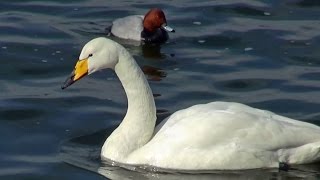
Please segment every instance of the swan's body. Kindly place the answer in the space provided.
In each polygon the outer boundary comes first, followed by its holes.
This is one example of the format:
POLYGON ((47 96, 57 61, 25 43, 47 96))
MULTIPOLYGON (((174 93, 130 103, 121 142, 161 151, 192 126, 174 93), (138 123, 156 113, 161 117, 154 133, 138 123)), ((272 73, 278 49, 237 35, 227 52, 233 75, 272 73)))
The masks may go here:
POLYGON ((294 120, 277 115, 271 112, 257 109, 241 104, 229 102, 213 102, 208 104, 196 105, 186 109, 176 112, 157 127, 154 135, 148 143, 139 149, 130 154, 126 163, 140 163, 167 168, 192 170, 197 169, 205 170, 212 169, 245 169, 269 167, 279 167, 279 162, 292 163, 308 163, 305 158, 309 155, 314 156, 309 150, 302 154, 291 156, 292 150, 287 150, 287 148, 295 148, 310 143, 314 143, 315 153, 319 153, 320 142, 316 143, 320 138, 320 130, 317 126, 294 120))
POLYGON ((119 127, 108 137, 101 150, 101 157, 114 161, 127 164, 144 164, 169 169, 194 170, 222 170, 278 167, 279 163, 298 164, 314 162, 320 160, 320 128, 315 125, 280 116, 268 111, 259 110, 242 104, 229 102, 215 102, 193 106, 176 112, 166 119, 155 128, 156 110, 151 90, 142 72, 130 54, 120 44, 104 38, 97 38, 86 44, 82 51, 73 76, 65 82, 64 88, 81 78, 85 74, 90 74, 98 70, 108 68, 114 69, 124 88, 128 98, 128 111, 119 127))

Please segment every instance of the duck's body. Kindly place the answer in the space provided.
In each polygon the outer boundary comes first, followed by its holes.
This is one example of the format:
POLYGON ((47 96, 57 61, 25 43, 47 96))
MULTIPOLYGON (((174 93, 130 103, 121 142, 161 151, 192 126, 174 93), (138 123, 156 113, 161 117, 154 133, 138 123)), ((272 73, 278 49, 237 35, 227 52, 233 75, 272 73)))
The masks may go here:
POLYGON ((143 20, 144 16, 142 15, 131 15, 133 16, 129 16, 117 19, 112 22, 111 33, 115 36, 119 37, 119 38, 135 40, 136 41, 140 41, 141 39, 141 33, 143 30, 143 20))
POLYGON ((320 160, 320 128, 314 125, 277 115, 268 111, 259 110, 242 104, 229 102, 215 102, 207 104, 196 105, 186 109, 178 111, 166 119, 155 128, 156 110, 151 90, 142 72, 130 54, 119 44, 104 38, 98 38, 91 41, 84 47, 80 56, 81 61, 77 63, 75 72, 65 84, 64 88, 81 78, 85 74, 90 74, 100 69, 109 68, 114 69, 124 88, 128 98, 128 111, 120 125, 107 139, 101 151, 101 156, 116 162, 135 165, 139 164, 155 166, 159 168, 189 170, 221 170, 244 169, 278 167, 279 163, 298 164, 314 162, 320 160), (87 71, 83 71, 83 67, 87 64, 87 71))
POLYGON ((167 31, 174 32, 174 30, 168 26, 167 27, 167 22, 164 14, 161 9, 152 9, 145 15, 133 15, 117 19, 112 22, 111 31, 113 35, 123 39, 127 39, 137 41, 143 41, 149 43, 161 43, 167 41, 169 37, 167 31))

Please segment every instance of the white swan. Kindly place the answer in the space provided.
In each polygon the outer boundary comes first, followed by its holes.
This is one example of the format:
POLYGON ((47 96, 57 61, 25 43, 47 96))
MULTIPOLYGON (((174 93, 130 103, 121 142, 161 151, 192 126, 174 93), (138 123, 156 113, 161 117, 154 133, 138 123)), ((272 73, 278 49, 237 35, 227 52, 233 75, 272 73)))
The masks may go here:
POLYGON ((166 119, 155 129, 156 115, 156 109, 152 92, 144 75, 135 61, 126 49, 117 43, 105 38, 96 38, 87 43, 83 48, 74 71, 62 87, 64 89, 87 74, 91 74, 99 70, 109 68, 115 70, 125 90, 128 100, 128 110, 122 122, 105 141, 101 151, 101 156, 113 161, 132 165, 143 164, 167 169, 190 170, 224 170, 245 169, 278 167, 280 162, 291 164, 311 163, 320 160, 320 130, 318 126, 277 115, 271 112, 257 109, 238 103, 228 102, 215 102, 197 105, 176 112, 166 119))

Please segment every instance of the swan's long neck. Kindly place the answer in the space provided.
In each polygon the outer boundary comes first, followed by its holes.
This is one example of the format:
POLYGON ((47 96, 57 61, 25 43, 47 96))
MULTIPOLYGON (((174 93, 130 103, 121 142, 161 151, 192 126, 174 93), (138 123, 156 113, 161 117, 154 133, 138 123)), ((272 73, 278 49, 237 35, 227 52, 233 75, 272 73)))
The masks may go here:
POLYGON ((131 55, 125 50, 120 54, 119 61, 115 67, 115 71, 122 84, 127 95, 128 103, 128 110, 123 120, 119 126, 107 139, 102 149, 102 157, 121 162, 125 162, 125 160, 130 154, 144 145, 152 138, 156 120, 156 109, 152 92, 143 73, 131 55))

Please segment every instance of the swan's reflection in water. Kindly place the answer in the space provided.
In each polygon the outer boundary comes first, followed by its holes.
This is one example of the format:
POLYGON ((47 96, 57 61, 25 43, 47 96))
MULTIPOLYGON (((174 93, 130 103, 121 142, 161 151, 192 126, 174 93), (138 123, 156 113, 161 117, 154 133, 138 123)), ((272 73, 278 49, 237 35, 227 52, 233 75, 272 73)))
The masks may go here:
POLYGON ((319 164, 307 165, 299 165, 286 172, 275 169, 263 169, 239 171, 220 171, 192 172, 178 172, 174 171, 156 172, 157 169, 142 167, 138 167, 128 166, 124 168, 116 166, 112 166, 109 162, 101 161, 100 156, 100 150, 105 139, 112 131, 112 128, 105 130, 103 130, 93 134, 75 138, 65 143, 62 147, 60 156, 63 161, 71 165, 91 171, 95 172, 110 179, 133 180, 137 179, 141 180, 150 179, 177 180, 208 180, 217 179, 221 180, 262 179, 303 179, 319 179, 320 177, 320 166, 319 164))

